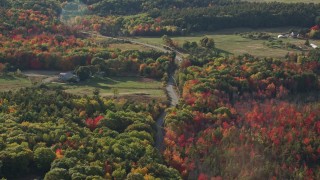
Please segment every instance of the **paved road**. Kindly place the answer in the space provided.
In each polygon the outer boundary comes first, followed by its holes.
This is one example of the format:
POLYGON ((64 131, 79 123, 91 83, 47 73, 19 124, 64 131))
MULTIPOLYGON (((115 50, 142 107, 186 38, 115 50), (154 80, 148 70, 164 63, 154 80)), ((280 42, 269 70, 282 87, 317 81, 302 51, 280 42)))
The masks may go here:
MULTIPOLYGON (((164 110, 158 118, 156 122, 157 126, 156 144, 156 148, 160 151, 163 151, 164 149, 163 138, 164 140, 164 130, 163 128, 165 117, 167 113, 164 110)), ((169 95, 170 101, 170 106, 172 107, 177 105, 179 100, 179 97, 175 90, 175 81, 173 77, 173 76, 174 73, 169 75, 169 79, 166 88, 167 94, 169 95)))
MULTIPOLYGON (((160 152, 164 150, 164 146, 163 142, 164 138, 164 122, 165 120, 166 112, 162 112, 160 116, 158 118, 156 122, 157 126, 156 144, 156 147, 160 152)), ((174 77, 174 73, 173 71, 170 75, 169 73, 169 79, 166 88, 167 93, 170 99, 170 106, 172 107, 177 105, 179 100, 179 96, 175 89, 176 83, 174 77)), ((140 42, 133 40, 128 39, 126 40, 132 43, 137 44, 138 44, 157 50, 164 52, 170 52, 170 51, 158 46, 152 45, 145 43, 140 42)), ((176 57, 175 62, 178 64, 183 60, 181 52, 175 51, 176 53, 176 57)))
MULTIPOLYGON (((156 122, 157 126, 157 131, 156 140, 156 144, 155 142, 156 147, 160 152, 164 150, 164 146, 163 142, 164 138, 164 125, 165 117, 167 113, 165 111, 161 113, 156 122)), ((177 105, 179 100, 179 96, 175 89, 176 83, 174 77, 174 73, 173 71, 170 75, 169 73, 169 79, 166 88, 167 93, 170 99, 170 106, 172 107, 177 105)), ((145 43, 144 43, 129 39, 127 39, 125 40, 135 44, 139 44, 150 48, 164 52, 170 52, 170 51, 164 48, 157 46, 145 43)), ((175 51, 176 53, 176 57, 175 61, 178 65, 182 60, 182 53, 175 51)), ((122 40, 123 39, 119 39, 115 38, 118 40, 122 40)))
MULTIPOLYGON (((164 138, 164 124, 166 113, 165 111, 161 113, 156 122, 157 126, 157 131, 156 140, 156 144, 155 142, 156 147, 160 152, 164 150, 164 146, 163 142, 164 138)), ((179 100, 179 96, 175 89, 176 83, 174 77, 174 73, 173 71, 170 75, 169 73, 169 79, 166 88, 167 93, 170 99, 170 106, 172 107, 177 105, 179 100)), ((170 51, 164 48, 157 46, 145 43, 144 43, 129 39, 127 39, 125 40, 135 44, 139 44, 150 48, 164 52, 170 52, 170 51)), ((176 57, 175 62, 178 64, 183 60, 181 52, 175 51, 176 53, 176 57)), ((122 39, 118 39, 116 40, 120 40, 122 39)))
MULTIPOLYGON (((155 145, 156 147, 159 151, 163 151, 164 149, 163 141, 164 137, 164 129, 163 127, 166 114, 166 112, 162 112, 158 118, 156 122, 157 126, 157 132, 155 145)), ((177 105, 179 100, 179 96, 175 89, 176 83, 174 77, 174 73, 173 71, 170 75, 169 73, 169 79, 166 88, 167 93, 170 99, 170 106, 172 107, 177 105)), ((164 52, 172 52, 162 47, 157 46, 145 43, 130 39, 126 39, 110 37, 88 32, 83 32, 83 33, 100 37, 122 41, 126 41, 131 43, 136 44, 142 45, 146 47, 152 48, 152 49, 164 52)), ((178 51, 174 50, 176 53, 176 57, 175 61, 178 65, 183 59, 182 56, 183 54, 178 51)))

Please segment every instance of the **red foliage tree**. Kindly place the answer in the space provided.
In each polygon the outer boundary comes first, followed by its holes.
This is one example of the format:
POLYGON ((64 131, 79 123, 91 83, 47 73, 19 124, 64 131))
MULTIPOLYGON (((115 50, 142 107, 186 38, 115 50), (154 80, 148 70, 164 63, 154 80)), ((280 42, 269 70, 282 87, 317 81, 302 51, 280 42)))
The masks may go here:
POLYGON ((100 115, 101 116, 99 116, 94 119, 90 118, 86 119, 86 124, 90 130, 92 130, 96 129, 96 128, 98 124, 104 117, 100 115))
POLYGON ((200 173, 198 177, 198 180, 209 180, 208 176, 202 173, 200 173))

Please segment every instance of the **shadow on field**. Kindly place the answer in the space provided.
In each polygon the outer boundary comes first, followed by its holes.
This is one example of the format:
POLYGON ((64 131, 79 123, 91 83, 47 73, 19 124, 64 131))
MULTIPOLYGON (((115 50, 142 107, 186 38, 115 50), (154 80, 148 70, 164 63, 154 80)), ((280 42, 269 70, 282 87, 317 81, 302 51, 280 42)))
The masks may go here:
POLYGON ((13 76, 7 75, 4 75, 0 76, 1 79, 8 80, 17 80, 18 78, 13 76))
POLYGON ((67 85, 71 88, 69 89, 76 88, 84 88, 89 86, 91 87, 98 88, 104 90, 110 90, 115 88, 120 89, 156 89, 160 88, 158 86, 152 87, 147 87, 142 85, 137 87, 137 84, 134 83, 138 82, 145 83, 149 83, 150 80, 146 78, 140 77, 94 77, 96 78, 91 78, 85 81, 73 84, 69 84, 67 85))

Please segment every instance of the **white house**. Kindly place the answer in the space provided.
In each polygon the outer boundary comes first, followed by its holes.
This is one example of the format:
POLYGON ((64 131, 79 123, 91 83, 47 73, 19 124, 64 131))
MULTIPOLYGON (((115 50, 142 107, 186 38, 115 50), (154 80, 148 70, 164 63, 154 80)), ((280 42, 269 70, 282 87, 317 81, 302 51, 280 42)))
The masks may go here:
POLYGON ((290 37, 296 37, 295 33, 293 31, 290 35, 290 37))
POLYGON ((65 81, 70 81, 74 80, 74 81, 78 82, 80 81, 79 77, 71 72, 68 72, 64 73, 60 73, 58 76, 59 80, 63 81, 67 82, 65 81))
POLYGON ((310 43, 310 46, 315 49, 319 47, 318 46, 314 44, 310 43))

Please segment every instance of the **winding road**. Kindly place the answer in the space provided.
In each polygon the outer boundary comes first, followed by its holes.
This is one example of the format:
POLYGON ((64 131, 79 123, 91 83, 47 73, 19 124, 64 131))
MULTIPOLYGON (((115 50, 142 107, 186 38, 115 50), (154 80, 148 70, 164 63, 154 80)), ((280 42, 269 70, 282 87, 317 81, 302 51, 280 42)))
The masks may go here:
MULTIPOLYGON (((165 111, 161 113, 156 122, 157 128, 157 132, 155 145, 157 149, 161 152, 164 150, 164 146, 163 142, 164 138, 164 123, 167 112, 165 111)), ((169 97, 171 107, 178 105, 179 100, 179 96, 175 89, 176 83, 174 77, 175 72, 172 72, 168 75, 169 77, 166 88, 165 88, 167 93, 169 97)), ((124 39, 134 44, 138 44, 147 47, 164 52, 170 52, 170 51, 164 48, 157 46, 129 39, 124 39)), ((176 52, 175 63, 178 64, 183 60, 182 55, 182 53, 175 51, 176 52)), ((121 40, 125 40, 123 39, 114 38, 112 39, 121 40)))
MULTIPOLYGON (((160 115, 156 121, 157 132, 155 145, 159 152, 163 151, 164 149, 163 141, 164 137, 164 127, 163 127, 166 115, 166 111, 165 111, 160 114, 160 115)), ((165 88, 170 100, 170 106, 173 107, 177 105, 179 100, 179 96, 175 89, 176 83, 174 77, 175 72, 171 72, 168 76, 169 76, 166 88, 165 88)), ((133 44, 137 44, 160 51, 165 52, 172 52, 162 47, 157 46, 145 43, 130 39, 126 39, 110 37, 101 35, 99 34, 88 32, 84 32, 82 33, 87 34, 91 36, 93 35, 99 37, 100 37, 117 40, 121 41, 125 41, 129 42, 133 44)), ((175 61, 176 64, 178 64, 183 60, 182 56, 183 54, 178 51, 174 50, 176 54, 175 61)))
MULTIPOLYGON (((160 152, 164 150, 163 140, 164 138, 164 129, 163 127, 166 114, 167 114, 165 110, 164 113, 163 111, 156 121, 157 127, 156 144, 156 147, 160 152)), ((179 100, 179 97, 174 87, 175 87, 175 81, 173 77, 174 71, 173 73, 169 75, 169 79, 166 88, 166 90, 170 100, 170 106, 173 107, 177 105, 179 100)))
MULTIPOLYGON (((157 132, 155 145, 157 149, 161 152, 164 150, 164 146, 163 142, 164 138, 164 123, 167 112, 165 111, 161 113, 156 122, 157 128, 157 132)), ((174 77, 175 72, 171 72, 168 76, 169 76, 166 88, 165 88, 167 93, 169 97, 171 107, 178 105, 179 100, 179 96, 175 89, 176 83, 174 77)), ((125 40, 128 41, 134 44, 138 44, 147 47, 164 52, 170 52, 170 51, 164 48, 157 46, 129 39, 125 40)), ((178 64, 183 60, 182 55, 182 53, 175 51, 176 52, 175 63, 178 64)), ((123 40, 116 38, 112 38, 118 40, 123 40)))

